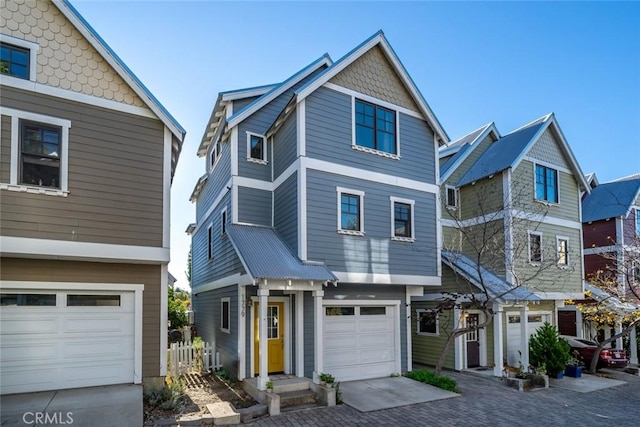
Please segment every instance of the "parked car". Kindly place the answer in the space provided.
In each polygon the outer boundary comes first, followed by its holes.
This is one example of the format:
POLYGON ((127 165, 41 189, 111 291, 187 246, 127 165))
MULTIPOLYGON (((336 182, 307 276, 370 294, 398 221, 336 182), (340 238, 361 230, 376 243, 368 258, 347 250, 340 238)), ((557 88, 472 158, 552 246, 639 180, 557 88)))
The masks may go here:
MULTIPOLYGON (((577 351, 579 359, 580 357, 586 366, 589 366, 593 358, 594 353, 598 346, 596 342, 589 340, 572 336, 561 335, 560 337, 568 341, 571 352, 577 351)), ((600 353, 597 368, 608 367, 624 367, 628 365, 629 361, 625 349, 619 349, 603 348, 600 353)))

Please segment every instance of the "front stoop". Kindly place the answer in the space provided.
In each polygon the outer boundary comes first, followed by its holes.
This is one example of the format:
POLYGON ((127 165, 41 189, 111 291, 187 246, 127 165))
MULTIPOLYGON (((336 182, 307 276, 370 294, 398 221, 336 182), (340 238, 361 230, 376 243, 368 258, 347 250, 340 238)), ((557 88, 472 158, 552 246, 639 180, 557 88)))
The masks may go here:
POLYGON ((515 388, 522 392, 527 391, 531 391, 535 389, 542 389, 549 388, 549 377, 546 375, 528 374, 526 379, 517 378, 513 377, 503 377, 502 379, 505 384, 509 387, 515 388))
POLYGON ((216 402, 218 403, 207 404, 206 406, 213 418, 213 425, 232 425, 239 424, 241 420, 240 414, 236 411, 234 407, 228 402, 216 402))
POLYGON ((273 376, 273 390, 269 392, 258 390, 256 378, 249 378, 244 380, 243 384, 245 391, 257 401, 267 405, 269 416, 277 415, 284 411, 288 411, 313 407, 319 404, 323 406, 335 406, 335 389, 329 387, 317 385, 307 378, 303 378, 290 375, 273 376))

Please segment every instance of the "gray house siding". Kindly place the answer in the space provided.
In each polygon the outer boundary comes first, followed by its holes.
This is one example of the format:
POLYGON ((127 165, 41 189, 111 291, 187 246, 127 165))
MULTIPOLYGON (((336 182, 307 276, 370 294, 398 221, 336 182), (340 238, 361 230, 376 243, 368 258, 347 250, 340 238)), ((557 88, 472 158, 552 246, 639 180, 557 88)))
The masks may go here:
POLYGON ((238 187, 238 222, 267 226, 272 226, 272 192, 246 187, 238 187))
POLYGON ((233 111, 237 113, 238 112, 240 111, 252 102, 258 98, 259 97, 250 97, 248 98, 241 99, 235 100, 233 102, 233 111))
POLYGON ((238 373, 238 353, 237 349, 238 337, 238 321, 239 317, 238 308, 238 285, 234 285, 201 293, 195 293, 193 300, 194 314, 198 334, 206 342, 211 343, 215 343, 216 349, 220 354, 220 360, 224 369, 228 371, 232 377, 237 377, 238 373), (221 298, 230 298, 230 332, 228 333, 221 331, 221 298))
MULTIPOLYGON (((230 143, 224 143, 221 145, 222 153, 216 163, 212 172, 209 176, 207 181, 198 198, 196 206, 196 221, 199 223, 221 191, 227 191, 226 186, 231 176, 230 147, 230 143)), ((209 156, 207 156, 205 161, 209 162, 209 156)))
POLYGON ((433 133, 425 121, 402 113, 401 112, 398 125, 399 133, 399 148, 401 159, 395 160, 352 149, 352 102, 350 96, 327 88, 320 88, 308 97, 306 103, 306 150, 307 156, 339 164, 429 183, 435 183, 435 151, 433 133))
POLYGON ((273 136, 273 161, 274 179, 277 179, 286 169, 290 165, 296 160, 297 152, 297 122, 295 110, 286 120, 281 129, 273 136))
POLYGON ((274 191, 274 225, 279 235, 296 255, 298 251, 298 216, 297 193, 297 173, 295 173, 274 191))
POLYGON ((227 210, 227 221, 230 222, 232 213, 230 203, 230 196, 228 193, 219 205, 212 213, 202 224, 192 238, 192 286, 195 292, 198 287, 205 284, 233 274, 244 272, 242 265, 228 237, 221 235, 221 212, 226 206, 227 210), (213 254, 214 256, 212 260, 208 260, 208 227, 213 224, 213 235, 214 239, 213 254))
POLYGON ((309 170, 307 174, 307 183, 308 217, 307 221, 308 259, 316 261, 323 261, 334 271, 433 276, 437 276, 436 253, 436 203, 434 194, 381 184, 354 178, 347 178, 328 173, 309 170), (365 236, 348 236, 337 233, 337 186, 364 191, 364 226, 365 236), (391 241, 391 207, 390 196, 415 200, 415 218, 416 238, 414 243, 391 241))

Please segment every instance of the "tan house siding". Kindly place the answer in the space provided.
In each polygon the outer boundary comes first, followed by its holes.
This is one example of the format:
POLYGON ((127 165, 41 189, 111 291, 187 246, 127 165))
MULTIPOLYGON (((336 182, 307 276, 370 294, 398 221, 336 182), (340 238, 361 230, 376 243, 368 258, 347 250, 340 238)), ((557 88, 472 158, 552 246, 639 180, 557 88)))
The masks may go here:
POLYGON ((125 82, 53 3, 47 0, 7 0, 0 9, 0 31, 5 34, 38 44, 36 79, 38 83, 140 107, 144 106, 143 102, 125 82))
POLYGON ((10 178, 9 172, 10 166, 11 145, 10 142, 10 130, 11 120, 9 116, 2 115, 0 118, 0 183, 8 183, 10 178))
POLYGON ((577 181, 573 175, 562 171, 558 171, 559 179, 559 195, 557 204, 553 203, 540 202, 535 200, 534 164, 529 161, 522 161, 514 171, 512 177, 512 184, 517 187, 518 198, 514 198, 514 208, 536 214, 543 214, 549 217, 560 218, 580 223, 580 194, 577 181))
MULTIPOLYGON (((417 325, 418 321, 417 312, 418 309, 434 309, 437 303, 429 302, 412 302, 411 307, 411 321, 412 345, 413 363, 435 366, 446 343, 448 332, 452 331, 454 325, 452 311, 448 311, 444 312, 439 315, 439 336, 422 335, 417 333, 417 325)), ((444 367, 448 369, 455 369, 455 347, 453 343, 445 359, 444 367)))
POLYGON ((377 46, 373 48, 331 79, 330 82, 379 99, 404 107, 413 111, 419 112, 420 110, 380 47, 377 46))
POLYGON ((66 282, 144 284, 143 313, 143 356, 142 365, 143 377, 160 377, 160 301, 161 279, 161 265, 115 264, 51 260, 7 258, 1 258, 0 279, 11 281, 66 282))
MULTIPOLYGON (((88 242, 162 247, 163 228, 163 151, 164 126, 160 120, 136 116, 3 86, 1 106, 70 120, 68 156, 68 197, 54 196, 4 190, 0 191, 1 234, 5 236, 25 237, 88 242)), ((2 136, 3 160, 10 135, 10 127, 3 116, 2 136)), ((4 159, 0 164, 3 183, 8 176, 7 163, 4 159)))

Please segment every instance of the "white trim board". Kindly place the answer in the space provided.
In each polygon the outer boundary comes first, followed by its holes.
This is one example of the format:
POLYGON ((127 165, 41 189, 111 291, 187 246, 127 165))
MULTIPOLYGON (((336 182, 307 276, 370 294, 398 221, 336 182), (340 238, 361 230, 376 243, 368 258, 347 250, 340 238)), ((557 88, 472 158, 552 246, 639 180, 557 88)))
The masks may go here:
POLYGON ((338 282, 349 283, 391 284, 402 285, 433 286, 441 286, 441 278, 436 276, 401 275, 397 274, 367 273, 345 272, 341 272, 333 271, 334 275, 338 278, 338 282))

